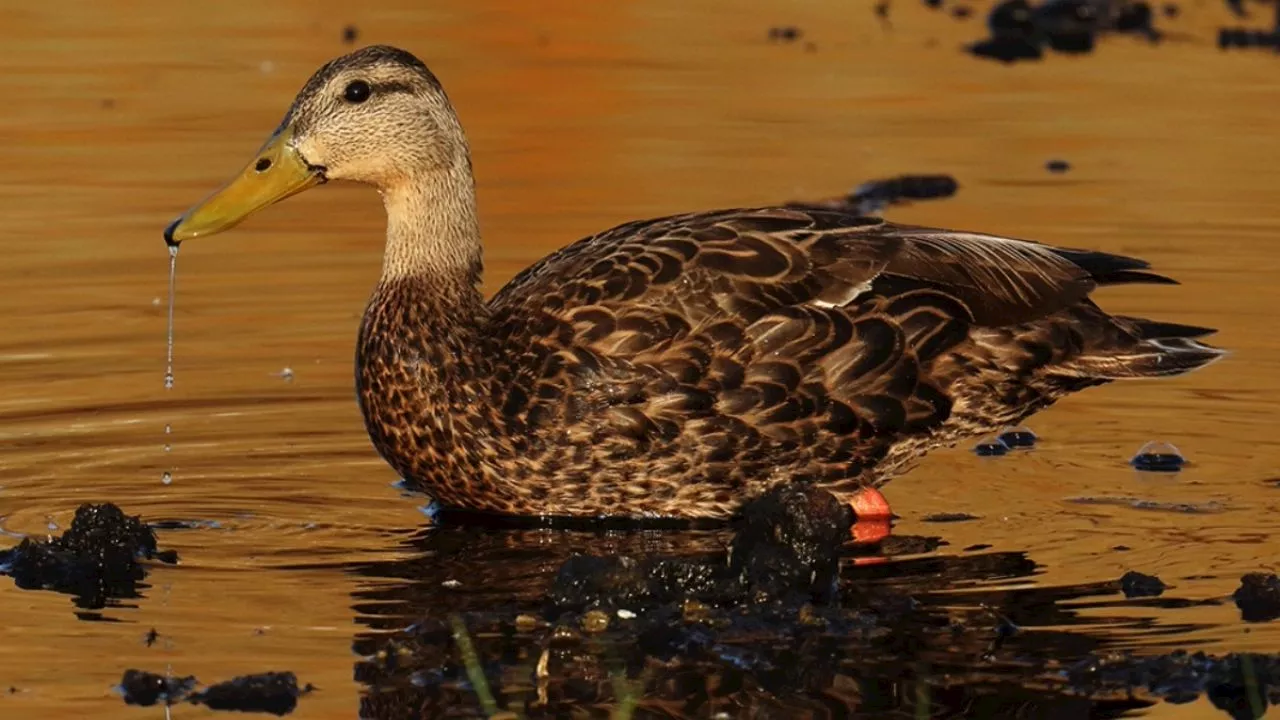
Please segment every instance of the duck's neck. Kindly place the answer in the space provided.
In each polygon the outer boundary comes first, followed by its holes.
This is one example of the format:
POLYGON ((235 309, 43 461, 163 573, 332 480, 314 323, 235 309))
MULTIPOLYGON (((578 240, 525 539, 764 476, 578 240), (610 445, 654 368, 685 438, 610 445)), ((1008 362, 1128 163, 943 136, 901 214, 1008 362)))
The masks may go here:
POLYGON ((379 313, 379 306, 393 309, 397 317, 371 318, 392 343, 411 340, 405 335, 418 335, 411 342, 437 345, 449 352, 466 347, 480 330, 487 313, 480 288, 483 267, 472 176, 468 154, 462 151, 451 165, 433 170, 429 176, 396 184, 381 190, 388 219, 382 274, 368 312, 379 313), (398 332, 390 326, 399 325, 398 332))
POLYGON ((427 484, 440 499, 448 496, 444 478, 450 471, 469 477, 489 477, 476 448, 491 431, 490 411, 485 380, 490 374, 490 344, 485 336, 488 311, 479 289, 482 267, 470 168, 460 165, 445 176, 382 190, 388 217, 388 232, 382 276, 363 317, 357 351, 357 383, 360 402, 371 438, 382 455, 406 478, 427 484))
POLYGON ((423 176, 407 179, 381 190, 388 221, 387 236, 382 272, 383 282, 417 277, 457 281, 476 289, 480 283, 482 268, 481 248, 476 209, 474 183, 468 155, 463 151, 454 161, 423 176))

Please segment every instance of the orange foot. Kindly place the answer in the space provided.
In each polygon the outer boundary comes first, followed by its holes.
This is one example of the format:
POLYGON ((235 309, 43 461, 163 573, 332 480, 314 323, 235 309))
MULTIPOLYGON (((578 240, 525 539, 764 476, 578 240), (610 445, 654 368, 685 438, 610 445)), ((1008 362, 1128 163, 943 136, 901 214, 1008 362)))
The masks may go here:
POLYGON ((891 531, 891 520, 893 515, 887 500, 877 489, 869 487, 858 491, 850 498, 849 503, 855 515, 855 521, 851 533, 856 544, 875 544, 888 537, 891 531))

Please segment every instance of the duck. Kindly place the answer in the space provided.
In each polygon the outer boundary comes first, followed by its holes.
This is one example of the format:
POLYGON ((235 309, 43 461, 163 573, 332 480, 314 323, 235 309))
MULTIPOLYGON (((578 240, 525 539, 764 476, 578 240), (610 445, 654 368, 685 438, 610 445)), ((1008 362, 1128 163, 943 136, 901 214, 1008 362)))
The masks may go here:
POLYGON ((829 492, 866 516, 890 512, 879 488, 933 450, 1007 428, 1074 392, 1120 380, 1175 376, 1205 367, 1226 352, 1200 340, 1214 329, 1106 313, 1091 293, 1108 285, 1177 284, 1139 259, 994 235, 898 224, 831 201, 711 210, 632 221, 573 242, 517 274, 489 299, 481 293, 483 263, 471 153, 465 133, 438 77, 409 51, 380 45, 363 48, 324 64, 302 87, 276 130, 238 176, 173 221, 163 233, 170 246, 226 231, 267 206, 330 180, 364 183, 380 192, 387 218, 381 273, 362 316, 356 343, 356 396, 372 446, 411 488, 427 493, 439 507, 506 516, 732 520, 745 502, 778 487, 801 484, 829 492))

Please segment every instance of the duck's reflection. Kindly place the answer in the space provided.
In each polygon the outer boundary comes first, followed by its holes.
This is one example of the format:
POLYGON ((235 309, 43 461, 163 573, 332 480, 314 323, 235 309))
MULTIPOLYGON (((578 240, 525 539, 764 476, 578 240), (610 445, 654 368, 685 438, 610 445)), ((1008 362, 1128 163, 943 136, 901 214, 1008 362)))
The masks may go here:
MULTIPOLYGON (((1153 702, 1133 697, 1090 660, 1133 645, 1171 645, 1196 625, 1160 626, 1134 608, 1170 608, 1189 604, 1175 599, 1124 600, 1115 582, 1067 587, 1034 587, 1039 566, 1022 552, 948 552, 936 539, 892 536, 875 547, 843 546, 830 578, 818 567, 787 589, 771 585, 750 573, 773 548, 767 540, 744 546, 743 529, 587 531, 427 526, 409 541, 414 558, 353 566, 352 572, 374 580, 357 598, 358 621, 368 628, 356 639, 358 681, 366 685, 361 718, 465 717, 507 712, 532 717, 694 717, 1118 717, 1153 702)), ((1266 679, 1254 677, 1252 694, 1212 699, 1215 705, 1266 706, 1266 679)))

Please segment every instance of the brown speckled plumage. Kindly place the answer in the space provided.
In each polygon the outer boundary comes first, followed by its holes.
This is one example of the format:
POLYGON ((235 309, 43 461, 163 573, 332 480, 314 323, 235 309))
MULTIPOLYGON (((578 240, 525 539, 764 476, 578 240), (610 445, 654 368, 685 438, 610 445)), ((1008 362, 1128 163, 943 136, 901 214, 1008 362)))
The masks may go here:
POLYGON ((843 496, 887 480, 932 448, 1011 425, 1069 393, 1114 379, 1177 374, 1203 366, 1221 353, 1192 339, 1209 330, 1107 315, 1088 298, 1098 285, 1167 281, 1138 260, 984 235, 902 226, 820 204, 704 212, 629 223, 572 244, 519 274, 487 303, 479 293, 480 263, 469 154, 448 101, 424 66, 393 51, 375 47, 332 62, 309 83, 289 115, 308 131, 298 147, 331 177, 367 181, 382 190, 390 217, 385 268, 361 324, 357 355, 358 398, 375 448, 406 480, 447 506, 515 514, 727 517, 746 499, 778 483, 814 482, 843 496), (329 129, 320 97, 363 73, 415 90, 405 94, 431 132, 419 132, 399 104, 368 102, 329 129), (342 135, 357 126, 361 137, 348 143, 342 135))

